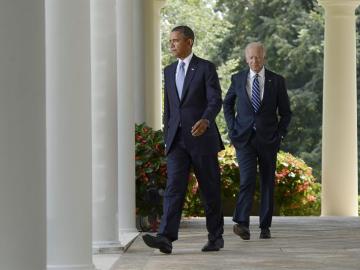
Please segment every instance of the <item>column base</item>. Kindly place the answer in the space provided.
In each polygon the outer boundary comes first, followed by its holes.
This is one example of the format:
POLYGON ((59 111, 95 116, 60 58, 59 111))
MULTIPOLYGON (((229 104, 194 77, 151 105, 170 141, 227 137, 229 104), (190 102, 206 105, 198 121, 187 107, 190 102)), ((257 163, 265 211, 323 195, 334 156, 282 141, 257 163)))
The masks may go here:
POLYGON ((133 231, 129 232, 119 232, 119 240, 121 244, 123 247, 123 252, 127 252, 126 251, 131 245, 139 235, 140 233, 137 231, 133 231))
POLYGON ((129 232, 119 232, 119 241, 103 241, 93 242, 93 244, 92 248, 93 254, 118 254, 122 252, 126 252, 126 251, 131 245, 133 243, 140 233, 137 231, 133 231, 129 232))
POLYGON ((47 270, 97 270, 93 264, 89 264, 91 265, 47 265, 47 270))
POLYGON ((93 254, 117 254, 123 252, 124 248, 124 247, 120 241, 101 241, 97 242, 93 242, 93 244, 92 248, 93 254))

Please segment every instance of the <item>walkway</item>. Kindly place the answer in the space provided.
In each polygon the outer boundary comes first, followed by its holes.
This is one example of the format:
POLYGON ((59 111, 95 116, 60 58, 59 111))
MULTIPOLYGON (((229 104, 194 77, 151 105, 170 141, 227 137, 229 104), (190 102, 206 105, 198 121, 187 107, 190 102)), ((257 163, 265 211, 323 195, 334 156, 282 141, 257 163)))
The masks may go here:
MULTIPOLYGON (((281 269, 302 270, 360 270, 360 217, 274 217, 271 231, 273 238, 269 240, 259 240, 258 217, 251 217, 251 241, 242 240, 232 232, 232 222, 230 218, 225 219, 225 247, 220 252, 204 253, 199 250, 206 241, 206 232, 204 219, 183 220, 178 241, 174 242, 172 255, 163 254, 156 250, 147 248, 139 236, 127 252, 119 255, 111 270, 206 270, 218 270, 223 269, 230 270, 277 270, 281 269)), ((93 257, 96 264, 106 257, 110 258, 115 255, 98 255, 93 257)))

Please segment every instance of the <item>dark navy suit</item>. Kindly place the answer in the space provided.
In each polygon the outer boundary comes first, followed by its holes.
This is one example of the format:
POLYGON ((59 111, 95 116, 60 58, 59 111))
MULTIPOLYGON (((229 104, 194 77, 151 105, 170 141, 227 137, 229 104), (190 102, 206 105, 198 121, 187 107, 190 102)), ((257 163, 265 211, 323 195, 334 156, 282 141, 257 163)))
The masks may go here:
POLYGON ((269 228, 271 225, 273 209, 274 182, 276 166, 276 157, 280 146, 281 140, 287 133, 287 128, 291 119, 291 112, 284 77, 265 69, 265 77, 263 98, 259 110, 255 113, 249 96, 246 89, 247 81, 249 69, 240 72, 232 76, 231 85, 224 99, 223 107, 225 118, 229 132, 229 137, 236 150, 240 173, 240 192, 233 218, 234 222, 247 226, 249 226, 249 217, 252 205, 256 182, 257 165, 259 165, 261 194, 260 215, 260 228, 269 228))
POLYGON ((223 233, 223 220, 220 191, 220 173, 217 154, 224 147, 216 124, 215 119, 221 108, 222 101, 221 90, 215 66, 210 62, 193 55, 187 70, 182 93, 182 98, 178 96, 175 80, 178 61, 164 68, 164 131, 167 159, 167 169, 168 177, 166 190, 164 196, 163 214, 158 235, 165 236, 172 241, 177 240, 180 221, 191 165, 199 183, 201 193, 204 200, 207 227, 209 240, 214 240, 221 237, 223 233), (209 120, 210 125, 203 135, 195 137, 191 134, 192 127, 200 118, 209 120))

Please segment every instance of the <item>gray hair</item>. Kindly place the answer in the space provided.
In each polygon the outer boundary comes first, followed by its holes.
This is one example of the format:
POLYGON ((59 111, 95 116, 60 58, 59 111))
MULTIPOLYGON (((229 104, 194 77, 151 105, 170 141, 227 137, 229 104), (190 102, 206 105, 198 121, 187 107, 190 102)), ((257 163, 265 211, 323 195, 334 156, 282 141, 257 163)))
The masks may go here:
POLYGON ((252 43, 248 43, 244 50, 245 56, 246 58, 246 53, 249 48, 254 47, 260 47, 262 50, 264 55, 264 59, 266 55, 266 50, 264 46, 261 42, 250 42, 252 43))

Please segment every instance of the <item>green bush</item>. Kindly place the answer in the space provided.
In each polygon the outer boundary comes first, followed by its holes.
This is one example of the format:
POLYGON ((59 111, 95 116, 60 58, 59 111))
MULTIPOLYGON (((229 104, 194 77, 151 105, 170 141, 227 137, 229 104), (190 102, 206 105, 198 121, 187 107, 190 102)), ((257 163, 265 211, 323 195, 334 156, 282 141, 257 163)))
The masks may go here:
POLYGON ((182 214, 185 216, 204 216, 205 214, 204 208, 201 200, 201 196, 197 180, 193 172, 191 172, 189 176, 189 181, 184 203, 183 212, 182 214))
MULTIPOLYGON (((313 177, 311 168, 307 166, 303 160, 299 159, 288 153, 279 152, 277 159, 277 165, 275 181, 275 195, 274 193, 275 207, 274 214, 290 216, 293 215, 305 216, 312 215, 320 215, 321 206, 320 201, 320 191, 321 185, 315 182, 315 178, 313 177)), ((236 202, 237 196, 239 192, 240 181, 238 165, 236 159, 235 148, 228 144, 223 151, 219 153, 219 160, 221 173, 222 189, 221 191, 224 211, 225 215, 232 215, 236 202)), ((184 215, 189 216, 194 216, 194 213, 199 213, 202 206, 199 199, 200 195, 198 191, 196 192, 188 193, 184 209, 184 215)), ((257 216, 260 196, 259 185, 259 180, 258 178, 254 198, 253 214, 257 216)), ((197 189, 197 184, 196 179, 193 175, 190 184, 189 190, 197 189)))
POLYGON ((154 216, 162 214, 162 200, 161 196, 166 185, 167 174, 164 147, 163 135, 162 131, 155 131, 144 124, 135 126, 135 153, 136 175, 136 214, 143 216, 154 216))
MULTIPOLYGON (((155 131, 143 124, 136 126, 135 140, 136 144, 136 199, 137 213, 142 216, 155 215, 161 216, 162 212, 162 202, 160 196, 165 188, 166 184, 166 159, 164 153, 164 144, 162 131, 155 131)), ((312 174, 311 168, 306 165, 303 160, 297 158, 288 153, 280 152, 277 157, 277 161, 275 195, 275 207, 277 213, 281 215, 320 215, 320 184, 316 182, 312 174)), ((226 145, 224 150, 219 153, 219 161, 221 173, 221 193, 225 215, 232 215, 239 189, 239 171, 234 147, 230 145, 226 145)), ((184 204, 183 215, 188 216, 204 216, 204 209, 200 199, 201 195, 195 175, 190 172, 189 179, 188 190, 184 204)), ((255 206, 259 204, 259 189, 258 183, 253 202, 255 206)))

